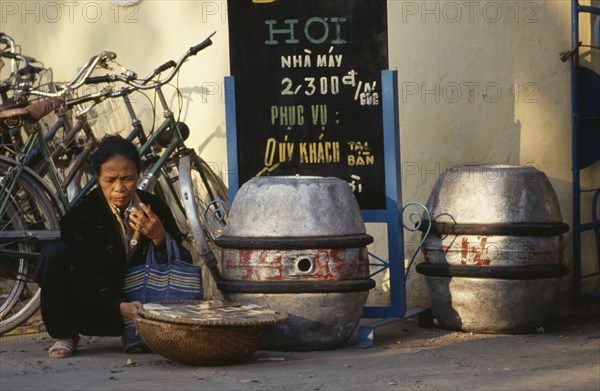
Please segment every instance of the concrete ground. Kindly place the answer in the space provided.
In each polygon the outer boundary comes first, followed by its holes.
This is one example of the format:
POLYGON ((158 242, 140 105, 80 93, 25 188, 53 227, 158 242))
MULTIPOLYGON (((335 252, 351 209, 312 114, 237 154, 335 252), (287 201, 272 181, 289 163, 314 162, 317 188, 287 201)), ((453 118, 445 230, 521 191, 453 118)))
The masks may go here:
MULTIPOLYGON (((527 335, 488 335, 452 332, 436 328, 421 328, 414 318, 392 323, 375 330, 373 348, 355 349, 356 336, 352 337, 345 347, 330 351, 299 352, 258 351, 243 364, 215 367, 194 367, 173 362, 157 354, 126 354, 122 352, 119 338, 82 338, 76 356, 60 360, 48 358, 47 349, 52 342, 43 331, 13 335, 0 337, 0 390, 87 390, 396 390, 600 390, 600 315, 550 320, 539 333, 527 335)), ((374 320, 365 318, 362 324, 372 324, 374 320)))

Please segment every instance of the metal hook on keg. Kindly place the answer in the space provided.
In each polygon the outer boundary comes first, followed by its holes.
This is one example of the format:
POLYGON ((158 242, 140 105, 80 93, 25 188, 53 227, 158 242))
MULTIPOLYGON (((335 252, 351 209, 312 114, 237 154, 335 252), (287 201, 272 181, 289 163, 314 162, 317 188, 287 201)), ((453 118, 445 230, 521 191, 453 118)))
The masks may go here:
POLYGON ((204 214, 204 220, 206 223, 206 227, 211 236, 213 240, 220 234, 226 226, 229 213, 228 203, 222 200, 214 200, 207 205, 204 214))
POLYGON ((411 256, 406 271, 406 278, 408 276, 410 269, 417 255, 429 234, 432 225, 430 213, 426 206, 417 202, 409 202, 401 209, 402 224, 405 229, 412 232, 421 231, 425 232, 422 236, 421 240, 411 256), (413 226, 409 226, 405 223, 404 214, 407 209, 413 206, 422 208, 424 212, 420 213, 417 211, 411 211, 408 216, 408 219, 413 226), (422 226, 425 222, 427 226, 425 230, 422 226), (424 213, 427 217, 424 218, 424 213))

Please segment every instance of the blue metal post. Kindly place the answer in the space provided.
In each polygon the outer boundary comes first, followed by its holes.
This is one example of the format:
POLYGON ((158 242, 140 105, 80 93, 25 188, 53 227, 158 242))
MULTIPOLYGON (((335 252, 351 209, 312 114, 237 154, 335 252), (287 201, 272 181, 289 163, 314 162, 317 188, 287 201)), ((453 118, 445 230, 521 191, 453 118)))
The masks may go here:
MULTIPOLYGON (((572 188, 573 206, 572 210, 573 244, 573 290, 575 299, 587 298, 596 299, 600 297, 597 293, 582 294, 582 279, 599 274, 582 275, 581 254, 581 242, 582 232, 592 229, 598 230, 598 225, 593 211, 592 223, 581 224, 581 193, 586 190, 581 189, 580 177, 582 150, 582 114, 580 110, 580 96, 582 89, 579 71, 579 14, 584 13, 596 15, 600 15, 600 7, 586 6, 580 5, 578 0, 571 0, 571 26, 572 30, 571 47, 575 50, 571 59, 571 93, 572 115, 572 188)), ((593 201, 592 208, 597 204, 593 201)), ((597 253, 600 258, 600 248, 597 253)), ((593 199, 597 200, 596 195, 593 199)), ((597 241, 596 246, 600 245, 597 241)))
POLYGON ((417 308, 406 311, 406 279, 407 273, 405 266, 404 239, 402 217, 401 173, 400 159, 398 82, 397 71, 382 71, 382 91, 385 171, 386 191, 386 211, 362 211, 364 222, 387 222, 388 232, 388 248, 389 260, 387 264, 390 276, 390 307, 364 307, 363 318, 383 318, 373 323, 361 326, 358 331, 356 348, 367 348, 373 346, 375 328, 416 316, 426 318, 428 310, 417 308))
POLYGON ((402 317, 406 311, 406 302, 404 260, 404 242, 400 211, 402 201, 400 175, 399 111, 398 100, 398 82, 397 71, 385 70, 381 72, 382 86, 382 94, 384 154, 384 162, 386 194, 386 211, 361 211, 364 222, 387 222, 388 250, 388 263, 390 282, 390 306, 366 306, 363 312, 363 317, 372 318, 402 317))
POLYGON ((237 131, 236 101, 235 88, 235 79, 232 75, 225 77, 225 95, 226 117, 226 134, 227 154, 228 170, 227 168, 228 178, 228 190, 230 203, 232 202, 239 188, 238 166, 237 131))
MULTIPOLYGON (((572 211, 573 227, 573 264, 574 292, 578 297, 581 287, 580 242, 580 186, 579 163, 579 129, 578 106, 578 89, 577 91, 578 79, 577 71, 578 63, 578 53, 574 53, 571 62, 571 94, 572 116, 572 187, 573 207, 572 211)), ((575 49, 578 45, 578 15, 578 0, 572 0, 571 5, 571 22, 572 28, 571 47, 575 49)))

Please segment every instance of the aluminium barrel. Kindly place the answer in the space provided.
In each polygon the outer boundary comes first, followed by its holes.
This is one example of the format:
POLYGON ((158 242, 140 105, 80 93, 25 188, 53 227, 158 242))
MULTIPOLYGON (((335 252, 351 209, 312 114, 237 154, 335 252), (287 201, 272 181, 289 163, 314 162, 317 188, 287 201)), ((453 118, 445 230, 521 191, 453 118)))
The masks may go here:
POLYGON ((424 262, 417 266, 417 271, 426 276, 429 287, 432 312, 442 327, 454 330, 489 333, 517 333, 534 331, 550 315, 558 297, 561 277, 569 272, 563 264, 564 234, 570 228, 563 222, 557 197, 550 182, 544 173, 531 166, 506 165, 465 164, 452 167, 444 172, 435 184, 427 204, 432 220, 432 229, 425 241, 423 251, 424 262))
POLYGON ((323 350, 339 347, 350 338, 358 325, 369 291, 376 284, 369 276, 369 264, 367 246, 374 240, 367 232, 357 202, 348 183, 338 178, 311 176, 273 176, 252 178, 240 188, 231 206, 228 224, 216 242, 222 249, 222 268, 223 278, 217 285, 224 297, 235 302, 250 303, 286 311, 289 315, 287 321, 273 326, 265 332, 262 348, 276 350, 323 350))

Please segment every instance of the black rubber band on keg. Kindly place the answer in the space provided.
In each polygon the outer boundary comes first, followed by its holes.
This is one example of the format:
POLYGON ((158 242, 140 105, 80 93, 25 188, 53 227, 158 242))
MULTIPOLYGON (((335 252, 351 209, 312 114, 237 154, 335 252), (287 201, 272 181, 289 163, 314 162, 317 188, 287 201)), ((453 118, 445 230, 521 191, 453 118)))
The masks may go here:
MULTIPOLYGON (((565 223, 518 223, 468 224, 441 222, 431 221, 431 233, 441 234, 462 235, 490 235, 513 236, 556 236, 564 233, 569 230, 569 225, 565 223)), ((423 220, 418 229, 424 232, 429 225, 429 220, 423 220)))
POLYGON ((374 240, 372 236, 367 234, 358 234, 356 235, 328 236, 302 237, 246 237, 220 236, 215 239, 215 243, 221 248, 242 249, 308 249, 331 248, 349 248, 362 247, 372 243, 374 240))
POLYGON ((279 281, 256 281, 222 280, 217 282, 217 286, 220 291, 231 293, 331 293, 358 292, 370 290, 376 285, 375 281, 369 278, 364 279, 346 280, 293 281, 289 280, 279 281))
POLYGON ((416 266, 416 271, 427 276, 446 277, 486 278, 523 280, 561 277, 569 273, 569 269, 562 265, 541 265, 519 266, 470 266, 427 263, 421 263, 416 266))

